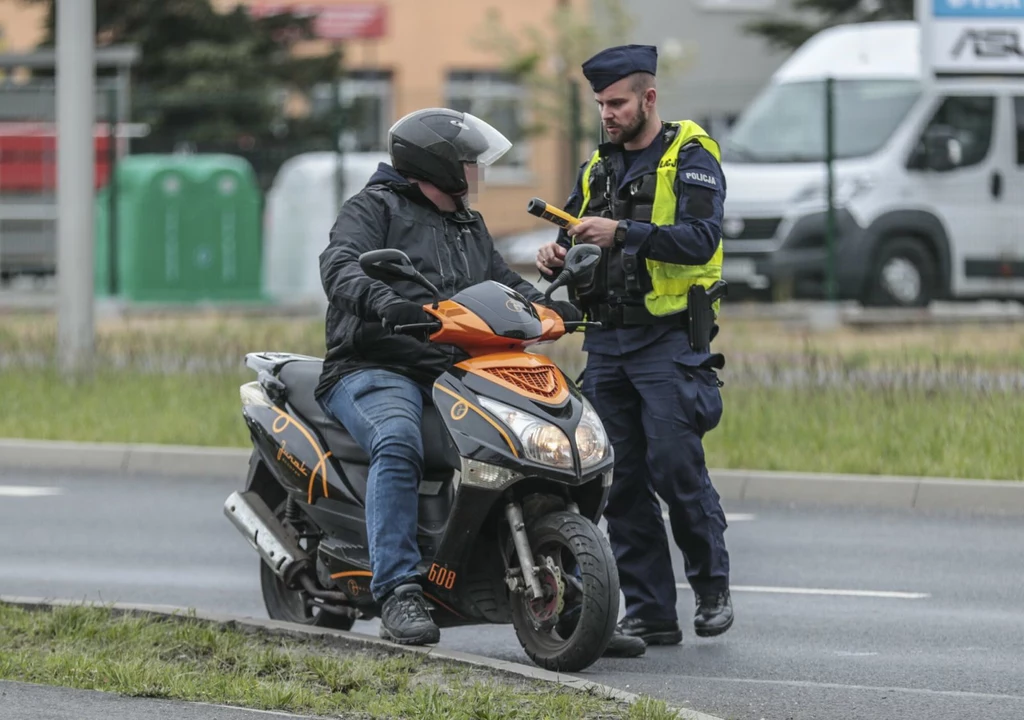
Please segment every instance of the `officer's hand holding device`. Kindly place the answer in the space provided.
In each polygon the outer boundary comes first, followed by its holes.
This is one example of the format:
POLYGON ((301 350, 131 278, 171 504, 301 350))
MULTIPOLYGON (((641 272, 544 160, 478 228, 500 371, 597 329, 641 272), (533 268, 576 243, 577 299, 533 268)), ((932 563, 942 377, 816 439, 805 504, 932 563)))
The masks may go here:
POLYGON ((610 248, 614 244, 620 222, 613 219, 600 217, 586 217, 577 225, 568 230, 568 234, 581 242, 595 245, 601 248, 610 248))

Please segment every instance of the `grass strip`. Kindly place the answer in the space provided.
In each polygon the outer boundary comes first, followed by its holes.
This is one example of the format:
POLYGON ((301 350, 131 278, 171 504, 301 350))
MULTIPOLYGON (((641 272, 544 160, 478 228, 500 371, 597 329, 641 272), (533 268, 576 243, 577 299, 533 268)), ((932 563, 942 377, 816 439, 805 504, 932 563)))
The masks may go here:
POLYGON ((30 609, 0 603, 0 679, 112 692, 127 696, 206 702, 258 709, 349 718, 429 718, 433 720, 524 720, 542 718, 661 720, 676 717, 662 702, 648 698, 630 705, 547 683, 527 680, 438 660, 419 654, 340 646, 324 638, 298 638, 256 630, 235 628, 194 618, 119 613, 104 607, 78 605, 30 609))
MULTIPOLYGON (((1024 423, 1024 404, 1017 393, 951 387, 934 389, 910 387, 776 387, 730 382, 722 389, 725 407, 721 424, 704 439, 710 467, 753 469, 1005 479, 1024 479, 1024 445, 1018 438, 1024 423)), ((0 369, 0 437, 85 441, 244 447, 248 444, 237 387, 254 378, 250 372, 149 374, 136 371, 101 371, 89 382, 76 383, 62 379, 56 371, 45 369, 0 369)))
MULTIPOLYGON (((841 327, 830 331, 815 331, 783 321, 732 319, 726 311, 714 349, 726 355, 730 374, 743 373, 770 365, 788 369, 830 366, 845 369, 905 369, 1020 372, 1024 367, 1024 323, 902 327, 860 328, 841 327)), ((324 352, 324 320, 319 317, 234 316, 218 311, 198 311, 171 315, 98 319, 96 330, 97 355, 105 362, 136 364, 161 363, 174 369, 199 364, 238 368, 246 351, 279 350, 322 356, 324 352)), ((52 359, 56 345, 56 318, 51 314, 14 313, 0 316, 0 360, 30 359, 35 361, 52 359)), ((572 365, 582 361, 578 351, 583 339, 578 333, 542 348, 555 359, 572 365)))

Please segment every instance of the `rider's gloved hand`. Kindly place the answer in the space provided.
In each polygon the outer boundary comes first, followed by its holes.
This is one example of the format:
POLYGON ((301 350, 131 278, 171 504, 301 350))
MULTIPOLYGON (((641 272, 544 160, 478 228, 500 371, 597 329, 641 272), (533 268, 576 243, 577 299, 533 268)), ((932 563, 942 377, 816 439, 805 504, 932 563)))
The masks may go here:
POLYGON ((569 301, 555 301, 553 300, 548 303, 548 306, 559 315, 564 322, 579 322, 583 320, 583 315, 582 311, 569 301))
POLYGON ((386 329, 393 332, 393 328, 398 325, 406 325, 426 323, 437 320, 425 311, 421 305, 410 301, 401 301, 388 306, 382 310, 382 323, 386 329))

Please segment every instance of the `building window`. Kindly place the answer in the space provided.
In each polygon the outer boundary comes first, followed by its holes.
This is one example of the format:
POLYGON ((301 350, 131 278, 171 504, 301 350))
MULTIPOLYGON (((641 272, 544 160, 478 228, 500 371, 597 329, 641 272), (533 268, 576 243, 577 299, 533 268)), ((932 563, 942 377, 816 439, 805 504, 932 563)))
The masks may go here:
POLYGON ((447 105, 453 109, 473 114, 492 125, 513 143, 512 148, 489 169, 485 176, 486 181, 516 180, 528 171, 529 149, 524 131, 527 121, 525 113, 527 102, 525 89, 508 74, 496 71, 479 71, 458 70, 449 72, 447 87, 447 105))
MULTIPOLYGON (((343 150, 353 152, 387 152, 387 134, 391 124, 393 99, 392 78, 390 71, 368 70, 349 70, 340 84, 340 100, 347 113, 346 126, 341 138, 343 150)), ((333 106, 332 88, 330 83, 321 83, 314 87, 312 94, 312 114, 325 115, 330 113, 333 106)))

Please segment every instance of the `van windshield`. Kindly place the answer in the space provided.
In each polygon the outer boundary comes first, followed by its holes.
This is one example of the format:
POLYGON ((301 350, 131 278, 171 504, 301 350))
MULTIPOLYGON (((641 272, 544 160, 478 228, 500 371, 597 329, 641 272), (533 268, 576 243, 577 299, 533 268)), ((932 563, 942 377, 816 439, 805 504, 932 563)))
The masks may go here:
MULTIPOLYGON (((738 120, 723 143, 723 160, 734 163, 795 162, 824 162, 826 155, 826 84, 824 80, 770 84, 752 103, 738 120)), ((889 138, 920 95, 921 87, 917 80, 835 80, 834 86, 835 158, 850 158, 868 155, 879 149, 889 138)))

